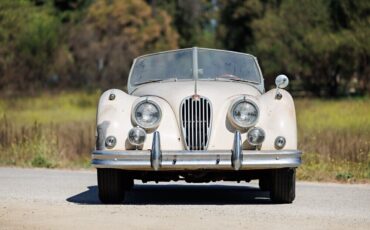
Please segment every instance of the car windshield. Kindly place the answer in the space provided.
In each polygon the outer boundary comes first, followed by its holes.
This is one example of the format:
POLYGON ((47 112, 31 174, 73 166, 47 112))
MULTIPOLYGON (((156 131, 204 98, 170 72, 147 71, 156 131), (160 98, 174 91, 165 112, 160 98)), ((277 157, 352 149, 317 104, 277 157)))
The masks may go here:
POLYGON ((261 76, 255 59, 253 56, 235 52, 198 48, 196 49, 187 49, 172 51, 149 55, 137 58, 132 69, 130 79, 130 85, 135 86, 152 82, 186 80, 193 80, 194 78, 193 67, 198 68, 198 80, 219 80, 244 81, 257 84, 261 83, 261 76), (194 63, 193 59, 196 54, 197 63, 194 63))

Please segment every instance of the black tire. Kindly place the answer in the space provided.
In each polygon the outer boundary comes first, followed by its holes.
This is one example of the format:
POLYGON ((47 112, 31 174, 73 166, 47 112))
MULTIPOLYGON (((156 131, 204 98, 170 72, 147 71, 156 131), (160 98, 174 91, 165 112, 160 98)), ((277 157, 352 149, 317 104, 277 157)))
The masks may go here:
POLYGON ((124 187, 122 188, 126 191, 131 190, 133 188, 134 184, 134 180, 128 177, 124 176, 123 177, 123 181, 124 187))
POLYGON ((270 191, 271 189, 271 177, 263 176, 265 177, 260 178, 259 181, 259 188, 263 191, 270 191))
POLYGON ((271 187, 271 191, 270 195, 271 199, 274 203, 292 203, 295 198, 295 182, 296 184, 295 175, 295 169, 291 168, 287 169, 281 169, 275 170, 272 174, 271 187))
POLYGON ((125 190, 132 188, 133 184, 133 180, 129 178, 125 177, 125 176, 122 170, 114 169, 97 169, 98 184, 99 196, 100 201, 105 204, 118 204, 123 202, 125 195, 125 190))

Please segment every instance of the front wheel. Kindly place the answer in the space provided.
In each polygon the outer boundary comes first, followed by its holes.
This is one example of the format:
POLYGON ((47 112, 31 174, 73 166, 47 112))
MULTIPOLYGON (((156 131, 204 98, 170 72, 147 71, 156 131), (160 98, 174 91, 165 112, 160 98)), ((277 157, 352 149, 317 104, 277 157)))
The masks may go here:
POLYGON ((259 179, 259 188, 263 191, 267 191, 271 190, 271 179, 269 177, 265 176, 259 179))
POLYGON ((295 182, 296 184, 295 176, 296 172, 294 168, 290 168, 286 169, 279 169, 275 170, 272 174, 271 187, 271 200, 276 203, 292 203, 295 198, 295 182))
POLYGON ((115 204, 122 203, 124 199, 125 194, 125 190, 130 189, 133 185, 133 180, 124 175, 124 173, 122 170, 114 169, 97 169, 98 184, 99 196, 100 201, 105 204, 115 204))

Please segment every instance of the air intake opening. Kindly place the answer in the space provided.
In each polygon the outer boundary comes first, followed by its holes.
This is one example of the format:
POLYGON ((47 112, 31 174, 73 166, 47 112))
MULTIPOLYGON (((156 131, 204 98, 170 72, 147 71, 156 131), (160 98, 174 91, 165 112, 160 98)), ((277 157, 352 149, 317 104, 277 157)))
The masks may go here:
POLYGON ((180 114, 181 118, 182 131, 186 147, 189 150, 206 150, 208 145, 210 134, 211 127, 212 113, 211 105, 208 99, 204 97, 192 98, 194 97, 188 97, 182 101, 180 114))

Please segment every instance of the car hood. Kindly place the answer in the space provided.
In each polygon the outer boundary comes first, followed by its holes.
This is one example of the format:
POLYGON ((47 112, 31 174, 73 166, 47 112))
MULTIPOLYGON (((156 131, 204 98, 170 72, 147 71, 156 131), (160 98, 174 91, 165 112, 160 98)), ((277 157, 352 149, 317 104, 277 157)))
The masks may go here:
MULTIPOLYGON (((213 105, 214 112, 216 113, 219 107, 223 105, 227 101, 235 96, 242 95, 258 96, 262 94, 254 87, 250 85, 245 83, 235 82, 213 81, 198 81, 197 90, 197 94, 205 97, 209 99, 213 105)), ((179 106, 182 100, 186 97, 194 95, 195 93, 194 81, 181 81, 176 82, 159 82, 146 84, 139 87, 131 94, 137 96, 156 96, 161 98, 169 103, 176 115, 178 115, 179 106)))

